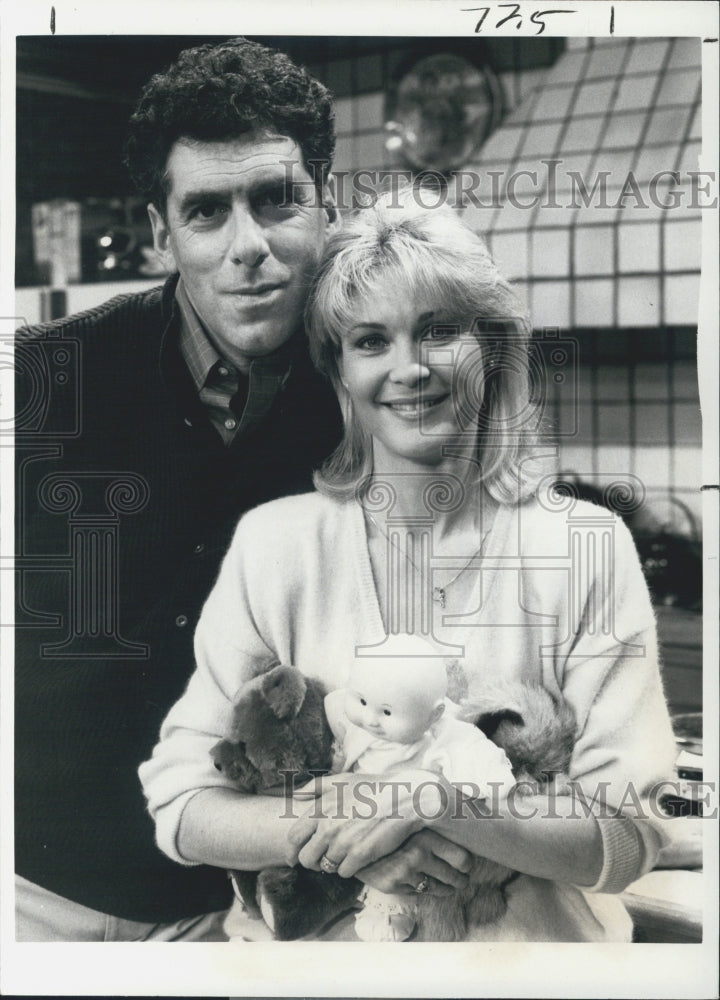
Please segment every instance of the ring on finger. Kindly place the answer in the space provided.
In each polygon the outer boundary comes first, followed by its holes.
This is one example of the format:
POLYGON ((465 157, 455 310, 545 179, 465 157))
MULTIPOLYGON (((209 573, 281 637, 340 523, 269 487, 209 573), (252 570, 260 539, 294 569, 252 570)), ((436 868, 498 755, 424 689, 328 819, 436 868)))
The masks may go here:
POLYGON ((320 861, 320 868, 323 873, 329 874, 333 874, 337 872, 340 866, 340 862, 335 862, 326 855, 323 855, 320 861))
POLYGON ((419 894, 425 894, 429 889, 429 880, 428 876, 423 876, 416 886, 414 887, 414 891, 419 894))

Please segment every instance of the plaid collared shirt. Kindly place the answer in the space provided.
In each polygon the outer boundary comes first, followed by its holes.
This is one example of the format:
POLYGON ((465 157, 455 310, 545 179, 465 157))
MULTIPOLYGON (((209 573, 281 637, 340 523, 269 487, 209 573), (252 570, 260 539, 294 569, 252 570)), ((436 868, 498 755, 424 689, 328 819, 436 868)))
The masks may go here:
POLYGON ((209 417, 227 447, 239 435, 260 423, 268 413, 275 399, 289 376, 291 368, 291 348, 286 345, 273 355, 254 359, 251 363, 248 374, 240 372, 221 357, 209 339, 180 279, 175 293, 180 315, 180 349, 197 389, 199 397, 207 409, 209 417))

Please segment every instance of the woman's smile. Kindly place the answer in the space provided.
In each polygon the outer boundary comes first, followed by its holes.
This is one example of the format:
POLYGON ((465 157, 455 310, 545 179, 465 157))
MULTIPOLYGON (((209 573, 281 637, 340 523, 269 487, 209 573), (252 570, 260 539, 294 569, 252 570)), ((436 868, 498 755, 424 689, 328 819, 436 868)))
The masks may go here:
POLYGON ((419 398, 407 399, 379 400, 379 403, 401 417, 415 419, 421 414, 433 409, 449 398, 449 394, 445 393, 434 397, 429 397, 423 396, 419 398))

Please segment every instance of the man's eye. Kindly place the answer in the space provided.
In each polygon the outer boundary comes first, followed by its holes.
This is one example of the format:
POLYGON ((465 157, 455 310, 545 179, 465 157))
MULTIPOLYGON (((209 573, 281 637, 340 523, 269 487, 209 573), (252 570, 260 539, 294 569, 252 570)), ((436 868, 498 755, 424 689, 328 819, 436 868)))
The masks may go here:
POLYGON ((273 210, 288 211, 297 207, 302 201, 301 196, 302 192, 300 188, 296 188, 292 185, 282 185, 275 188, 270 188, 258 195, 255 201, 256 210, 273 210))
POLYGON ((367 704, 366 700, 362 698, 360 698, 360 704, 365 707, 367 704))
POLYGON ((220 203, 206 203, 198 206, 194 211, 194 217, 202 221, 209 221, 220 216, 228 210, 226 206, 220 203))
POLYGON ((386 709, 385 711, 384 709, 384 715, 389 717, 392 714, 391 711, 386 709))

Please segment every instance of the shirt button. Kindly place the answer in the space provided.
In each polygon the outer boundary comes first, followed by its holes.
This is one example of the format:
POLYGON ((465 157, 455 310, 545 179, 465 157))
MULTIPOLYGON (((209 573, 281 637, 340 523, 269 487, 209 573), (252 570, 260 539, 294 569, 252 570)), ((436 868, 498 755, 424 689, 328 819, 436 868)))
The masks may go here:
POLYGON ((229 371, 227 367, 223 366, 219 366, 217 370, 220 375, 224 377, 229 375, 229 371))
POLYGON ((204 543, 199 543, 194 546, 194 553, 199 554, 203 552, 205 548, 205 547, 204 543))
POLYGON ((176 616, 175 622, 176 626, 180 628, 185 627, 188 623, 188 619, 186 615, 180 615, 176 616))
POLYGON ((192 423, 190 419, 186 417, 185 419, 184 417, 184 422, 188 427, 192 427, 192 423))
POLYGON ((226 429, 231 430, 235 429, 236 425, 236 420, 232 418, 228 418, 224 421, 224 425, 226 429))

